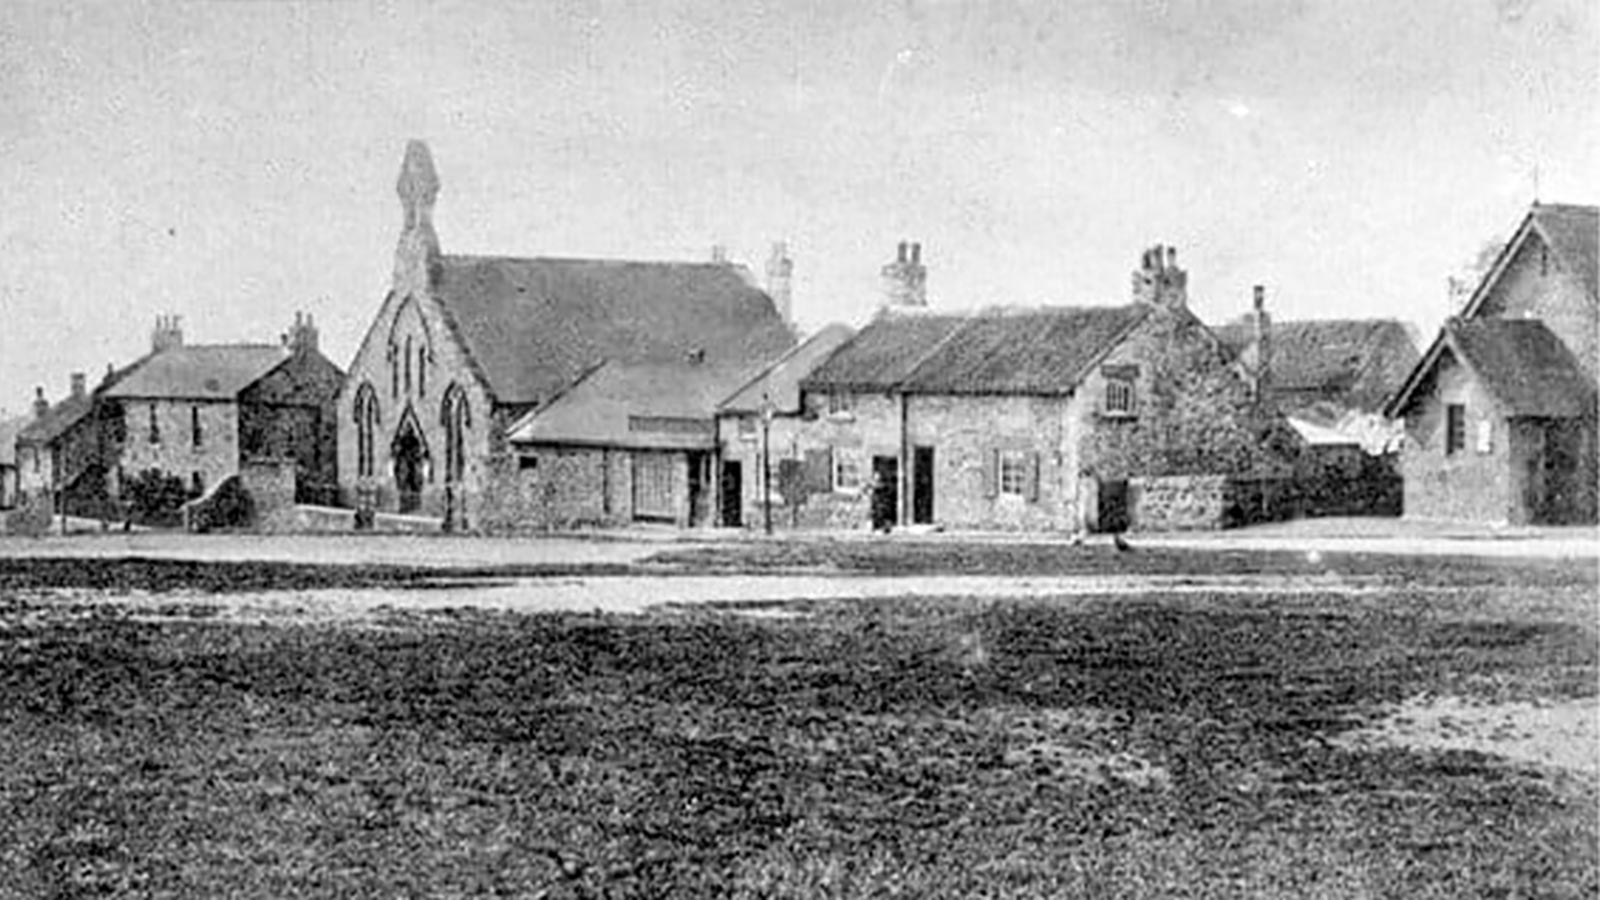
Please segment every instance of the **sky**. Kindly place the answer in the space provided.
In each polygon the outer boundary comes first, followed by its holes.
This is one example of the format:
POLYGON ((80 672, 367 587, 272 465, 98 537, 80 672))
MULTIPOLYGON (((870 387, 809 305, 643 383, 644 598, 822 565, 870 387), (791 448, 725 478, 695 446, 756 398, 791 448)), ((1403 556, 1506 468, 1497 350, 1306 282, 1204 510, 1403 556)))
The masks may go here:
POLYGON ((1449 309, 1445 282, 1515 227, 1530 203, 1600 201, 1600 11, 1589 0, 901 0, 833 0, 484 3, 87 3, 10 0, 0 8, 0 314, 0 408, 25 412, 36 384, 58 399, 74 370, 99 375, 146 352, 157 315, 181 315, 189 342, 275 341, 301 309, 316 316, 326 354, 347 365, 387 290, 402 216, 394 185, 407 138, 429 142, 442 184, 434 219, 445 253, 707 260, 715 243, 760 274, 773 240, 787 240, 795 262, 794 309, 802 327, 867 320, 880 299, 880 270, 902 239, 922 242, 931 307, 1124 303, 1141 250, 1158 243, 1177 247, 1195 311, 1212 323, 1240 315, 1260 282, 1274 318, 1402 317, 1429 335, 1449 309))

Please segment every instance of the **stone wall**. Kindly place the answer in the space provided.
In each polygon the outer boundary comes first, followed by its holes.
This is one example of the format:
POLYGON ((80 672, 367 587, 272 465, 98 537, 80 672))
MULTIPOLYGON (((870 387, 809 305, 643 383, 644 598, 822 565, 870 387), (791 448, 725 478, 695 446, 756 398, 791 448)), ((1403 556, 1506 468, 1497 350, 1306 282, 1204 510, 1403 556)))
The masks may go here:
POLYGON ((343 383, 343 372, 315 350, 300 352, 241 394, 239 418, 241 458, 293 458, 297 464, 296 487, 303 497, 316 497, 329 502, 337 495, 337 398, 343 383))
POLYGON ((1132 530, 1149 531, 1200 530, 1220 529, 1228 522, 1230 497, 1228 477, 1219 475, 1196 475, 1129 479, 1129 519, 1132 530))
POLYGON ((493 533, 544 531, 579 527, 621 525, 631 520, 631 456, 625 451, 585 448, 538 447, 499 455, 490 461, 492 487, 485 494, 479 521, 480 530, 493 533))
POLYGON ((191 486, 197 474, 204 492, 238 471, 239 458, 238 407, 231 402, 176 400, 128 400, 121 403, 125 434, 117 464, 125 478, 152 469, 181 479, 191 486), (198 412, 199 440, 195 441, 194 420, 198 412), (155 426, 152 430, 152 410, 155 426))
POLYGON ((1504 523, 1514 519, 1512 469, 1507 421, 1494 398, 1446 353, 1438 363, 1436 388, 1418 401, 1407 418, 1406 437, 1401 456, 1405 516, 1416 518, 1504 523), (1466 446, 1452 453, 1445 453, 1447 403, 1464 404, 1466 416, 1466 446), (1491 428, 1489 452, 1479 449, 1479 429, 1485 420, 1491 428))
MULTIPOLYGON (((951 528, 964 529, 1050 531, 1075 529, 1079 518, 1075 456, 1069 449, 1070 400, 1062 397, 990 396, 915 396, 908 398, 908 462, 916 445, 931 447, 934 452, 934 522, 951 528), (1011 454, 1036 474, 1036 488, 1008 494, 1000 489, 999 454, 1011 454)), ((909 522, 914 482, 909 466, 905 466, 903 506, 909 522)))

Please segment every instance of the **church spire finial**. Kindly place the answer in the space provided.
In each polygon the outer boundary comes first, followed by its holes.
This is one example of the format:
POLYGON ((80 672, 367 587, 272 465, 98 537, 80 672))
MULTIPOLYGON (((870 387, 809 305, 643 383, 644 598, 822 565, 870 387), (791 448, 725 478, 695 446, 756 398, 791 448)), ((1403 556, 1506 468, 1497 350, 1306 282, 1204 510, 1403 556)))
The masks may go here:
POLYGON ((440 255, 439 243, 431 221, 432 211, 440 186, 427 145, 422 140, 410 140, 407 147, 397 183, 397 190, 404 214, 404 223, 396 253, 394 284, 396 291, 412 294, 424 293, 432 286, 440 255))

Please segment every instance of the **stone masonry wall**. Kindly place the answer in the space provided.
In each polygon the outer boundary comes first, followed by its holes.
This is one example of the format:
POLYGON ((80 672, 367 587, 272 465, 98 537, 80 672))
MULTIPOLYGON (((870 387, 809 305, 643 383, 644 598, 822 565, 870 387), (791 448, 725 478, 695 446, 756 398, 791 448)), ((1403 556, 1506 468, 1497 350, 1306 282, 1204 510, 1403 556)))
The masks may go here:
POLYGON ((1200 530, 1220 529, 1225 526, 1229 504, 1229 479, 1225 476, 1169 476, 1165 477, 1130 479, 1129 515, 1131 529, 1145 531, 1200 530))
POLYGON ((543 531, 577 527, 619 525, 631 520, 631 487, 617 484, 630 469, 624 452, 590 448, 525 448, 519 452, 500 455, 491 461, 492 488, 486 492, 480 515, 480 526, 485 532, 500 533, 543 531), (531 467, 524 467, 523 459, 537 460, 531 467), (618 502, 628 496, 629 502, 618 502))
POLYGON ((230 402, 176 400, 123 400, 123 413, 126 432, 117 464, 127 478, 152 469, 183 479, 186 485, 192 484, 196 473, 200 476, 203 489, 207 489, 237 472, 240 458, 237 407, 230 402), (200 438, 197 444, 193 431, 192 411, 198 411, 200 438), (153 440, 151 425, 153 407, 156 428, 153 440))
POLYGON ((1512 517, 1513 488, 1507 422, 1495 400, 1464 369, 1446 354, 1439 362, 1437 388, 1419 401, 1406 422, 1406 437, 1401 456, 1401 471, 1404 483, 1404 515, 1414 518, 1508 523, 1512 517), (1446 404, 1462 403, 1466 411, 1466 447, 1451 454, 1445 454, 1446 404), (1478 446, 1479 422, 1491 422, 1491 452, 1481 453, 1478 446))
POLYGON ((954 528, 1044 531, 1074 529, 1078 520, 1077 479, 1068 445, 1070 401, 1065 397, 983 396, 915 396, 908 399, 908 434, 910 446, 928 446, 934 449, 934 523, 954 528), (998 487, 997 453, 1020 453, 1028 466, 1037 466, 1037 490, 1033 496, 1003 493, 998 487))

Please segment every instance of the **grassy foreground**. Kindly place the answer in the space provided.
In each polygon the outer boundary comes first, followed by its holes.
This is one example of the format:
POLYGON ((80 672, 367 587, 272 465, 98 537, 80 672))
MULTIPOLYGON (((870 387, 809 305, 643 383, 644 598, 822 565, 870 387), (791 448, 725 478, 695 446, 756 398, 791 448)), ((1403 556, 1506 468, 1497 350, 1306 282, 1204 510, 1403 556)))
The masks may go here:
MULTIPOLYGON (((376 628, 223 624, 204 615, 145 620, 118 606, 75 606, 13 586, 0 599, 0 896, 22 896, 1341 897, 1593 897, 1600 889, 1595 785, 1476 753, 1350 748, 1335 738, 1386 704, 1424 691, 1487 701, 1592 696, 1597 674, 1593 567, 1383 563, 1390 588, 1378 594, 1229 594, 1016 602, 896 601, 685 610, 638 617, 395 614, 376 628)), ((974 563, 1019 572, 1015 557, 974 563)))

